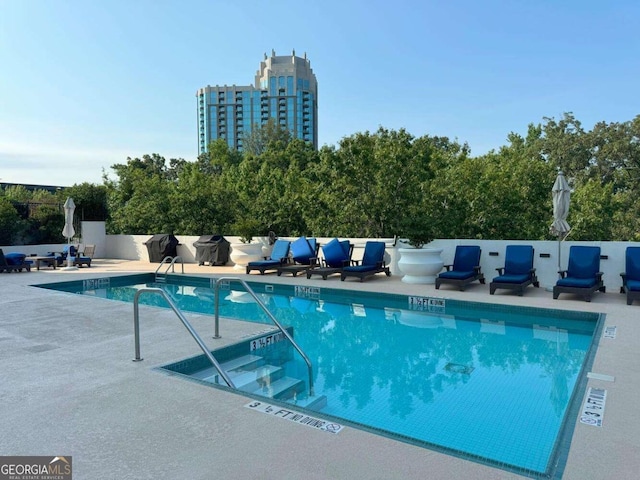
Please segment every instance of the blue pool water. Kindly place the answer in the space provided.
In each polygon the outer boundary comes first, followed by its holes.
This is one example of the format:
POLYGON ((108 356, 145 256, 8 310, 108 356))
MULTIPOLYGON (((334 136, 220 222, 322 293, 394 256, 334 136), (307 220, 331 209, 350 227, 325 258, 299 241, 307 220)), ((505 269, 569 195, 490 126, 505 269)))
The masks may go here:
MULTIPOLYGON (((318 412, 400 438, 528 473, 548 474, 557 458, 557 446, 567 419, 566 415, 587 361, 599 318, 596 314, 516 307, 394 295, 368 294, 335 290, 272 286, 267 293, 263 284, 256 284, 261 298, 282 324, 293 328, 294 337, 313 364, 316 395, 326 396, 326 403, 318 412)), ((193 285, 162 284, 182 310, 213 313, 213 291, 195 280, 193 285)), ((269 323, 247 294, 232 286, 222 291, 220 309, 221 316, 262 323, 269 323)), ((138 288, 149 283, 98 288, 99 284, 85 284, 81 287, 68 285, 63 289, 106 298, 130 301, 138 288)), ((296 354, 287 371, 305 379, 306 367, 296 354)), ((164 302, 159 296, 145 295, 142 302, 161 306, 164 302)))

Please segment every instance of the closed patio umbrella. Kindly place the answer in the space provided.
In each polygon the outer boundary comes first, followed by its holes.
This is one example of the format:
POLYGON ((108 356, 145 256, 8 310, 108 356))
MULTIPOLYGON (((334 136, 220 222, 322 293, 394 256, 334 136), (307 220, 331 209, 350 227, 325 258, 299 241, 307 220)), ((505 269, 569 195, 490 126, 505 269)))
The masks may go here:
POLYGON ((65 222, 64 229, 63 227, 62 235, 67 238, 68 242, 67 263, 67 268, 72 270, 73 266, 70 244, 71 246, 71 238, 75 235, 75 231, 73 225, 73 220, 75 208, 75 204, 72 198, 68 197, 64 204, 65 222))
POLYGON ((550 232, 558 237, 558 271, 562 270, 561 261, 561 241, 566 237, 570 230, 570 227, 566 220, 568 215, 570 203, 570 189, 562 171, 559 171, 552 189, 553 211, 553 222, 550 227, 550 232))

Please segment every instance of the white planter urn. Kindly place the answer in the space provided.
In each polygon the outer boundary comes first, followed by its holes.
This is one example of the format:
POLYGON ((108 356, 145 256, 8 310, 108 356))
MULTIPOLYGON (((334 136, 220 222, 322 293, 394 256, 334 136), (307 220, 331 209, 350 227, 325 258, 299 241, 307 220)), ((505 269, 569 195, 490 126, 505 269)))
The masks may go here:
POLYGON ((442 249, 436 248, 399 248, 398 250, 401 256, 397 266, 404 275, 402 279, 403 282, 413 284, 434 284, 436 277, 443 267, 444 263, 441 257, 442 249))
POLYGON ((232 243, 231 246, 230 258, 234 265, 234 269, 239 270, 245 270, 245 269, 249 262, 263 260, 262 249, 262 243, 232 243))

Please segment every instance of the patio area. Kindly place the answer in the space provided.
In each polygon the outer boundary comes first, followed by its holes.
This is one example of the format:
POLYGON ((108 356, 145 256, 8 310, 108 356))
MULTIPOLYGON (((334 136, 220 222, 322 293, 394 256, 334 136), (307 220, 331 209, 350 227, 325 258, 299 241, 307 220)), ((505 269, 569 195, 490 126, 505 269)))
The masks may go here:
MULTIPOLYGON (((198 348, 171 312, 141 306, 141 346, 143 362, 134 363, 133 314, 132 305, 31 287, 35 284, 155 271, 158 265, 147 262, 97 258, 90 267, 72 271, 45 269, 0 275, 0 355, 3 371, 0 392, 4 413, 0 420, 0 455, 71 455, 76 479, 150 478, 373 479, 500 479, 523 478, 517 474, 347 427, 336 436, 246 409, 247 397, 176 379, 153 370, 157 366, 199 353, 198 348)), ((616 284, 608 286, 607 293, 596 293, 590 304, 568 294, 555 301, 547 289, 529 287, 522 298, 503 290, 489 296, 489 285, 475 284, 463 292, 444 287, 436 291, 433 285, 411 285, 400 282, 400 276, 379 275, 363 283, 331 277, 327 280, 250 274, 250 281, 421 295, 493 303, 606 313, 606 326, 617 326, 616 339, 600 338, 592 371, 597 378, 590 378, 587 385, 608 390, 602 428, 576 423, 563 479, 636 478, 640 467, 640 413, 636 407, 640 391, 640 324, 640 305, 627 305, 616 284)), ((221 319, 221 339, 212 340, 213 322, 209 315, 185 314, 210 348, 217 348, 262 330, 265 326, 221 319)), ((184 264, 185 273, 208 276, 236 276, 247 279, 247 275, 229 267, 212 267, 184 264)), ((490 280, 495 272, 487 270, 484 275, 490 280)))

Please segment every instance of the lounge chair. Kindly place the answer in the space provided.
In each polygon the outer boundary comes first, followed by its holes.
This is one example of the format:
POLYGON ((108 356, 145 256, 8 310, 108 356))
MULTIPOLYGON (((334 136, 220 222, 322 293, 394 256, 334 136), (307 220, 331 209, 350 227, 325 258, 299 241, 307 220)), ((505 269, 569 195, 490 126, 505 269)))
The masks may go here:
POLYGON ((82 254, 78 253, 76 255, 71 257, 72 265, 76 266, 81 267, 85 264, 89 269, 91 266, 92 258, 88 256, 80 255, 82 254))
POLYGON ((26 261, 25 262, 26 254, 13 254, 9 253, 5 256, 2 249, 0 249, 0 272, 22 272, 23 270, 30 271, 31 269, 31 263, 26 261))
POLYGON ((57 266, 63 266, 68 263, 68 258, 71 257, 71 264, 80 267, 84 265, 90 268, 92 259, 88 256, 82 255, 79 251, 79 247, 75 245, 69 245, 64 247, 62 252, 58 254, 56 253, 50 253, 56 258, 57 266))
POLYGON ((312 261, 311 268, 307 268, 307 280, 313 275, 321 275, 324 281, 330 275, 341 273, 342 269, 350 264, 353 250, 353 245, 347 240, 340 241, 335 238, 321 247, 323 255, 322 262, 312 261))
POLYGON ((602 277, 603 273, 600 271, 600 247, 588 246, 571 246, 569 256, 568 269, 559 271, 561 277, 553 288, 553 298, 557 299, 560 293, 571 293, 583 296, 587 302, 591 302, 591 295, 598 290, 604 293, 606 289, 603 283, 602 277))
POLYGON ((291 242, 280 239, 279 238, 274 244, 270 257, 260 261, 249 262, 246 268, 246 273, 248 274, 253 270, 258 270, 262 276, 268 270, 276 270, 286 262, 289 252, 291 242))
POLYGON ((303 236, 291 243, 290 250, 290 262, 283 264, 277 268, 277 275, 280 276, 284 273, 290 273, 295 277, 299 273, 306 272, 306 270, 312 266, 312 262, 317 258, 319 245, 315 238, 308 239, 303 236))
POLYGON ((627 305, 631 305, 634 300, 640 300, 640 247, 627 247, 625 257, 625 272, 621 273, 623 284, 621 288, 621 293, 626 293, 627 297, 627 305))
POLYGON ((435 286, 438 290, 442 284, 447 283, 452 284, 458 287, 460 291, 464 291, 467 285, 477 280, 482 284, 486 284, 484 276, 481 272, 480 262, 481 250, 479 246, 459 246, 456 247, 453 264, 445 265, 446 271, 439 274, 436 280, 435 286))
POLYGON ((531 284, 538 289, 539 283, 536 274, 536 270, 533 266, 534 258, 534 247, 527 245, 507 245, 505 255, 505 267, 497 268, 498 276, 494 278, 490 284, 490 294, 493 295, 497 289, 504 289, 515 290, 519 296, 522 296, 526 287, 531 284))
POLYGON ((391 274, 389 268, 384 261, 385 243, 378 241, 367 241, 365 247, 363 257, 361 261, 352 261, 354 265, 343 267, 341 274, 341 281, 344 281, 347 277, 352 276, 359 278, 362 283, 365 279, 379 273, 384 273, 389 277, 391 274))
POLYGON ((95 255, 95 250, 96 246, 92 244, 87 244, 86 246, 85 244, 83 251, 81 252, 81 256, 85 256, 91 259, 93 259, 94 253, 95 255))

